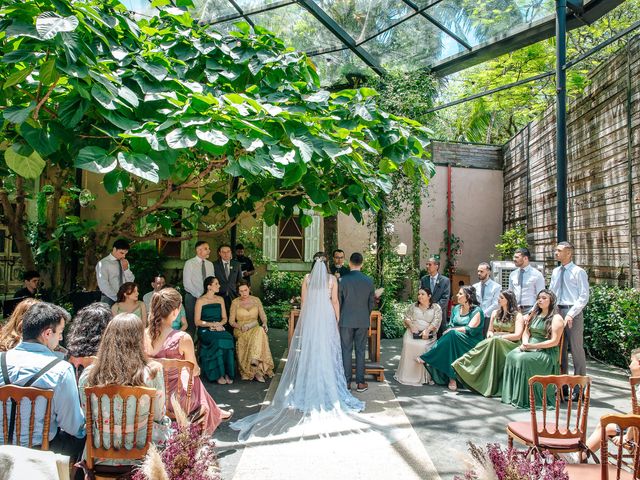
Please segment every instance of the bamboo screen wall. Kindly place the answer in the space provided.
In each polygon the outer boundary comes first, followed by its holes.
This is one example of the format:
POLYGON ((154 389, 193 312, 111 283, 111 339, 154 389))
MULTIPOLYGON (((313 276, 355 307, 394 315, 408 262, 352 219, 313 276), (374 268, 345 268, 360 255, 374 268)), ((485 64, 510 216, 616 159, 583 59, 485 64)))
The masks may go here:
MULTIPOLYGON (((638 174, 640 157, 640 37, 636 37, 606 63, 592 73, 591 83, 583 95, 569 104, 568 113, 568 237, 576 246, 576 262, 587 270, 591 281, 640 287, 638 251, 640 246, 640 181, 638 174)), ((531 123, 504 146, 504 198, 503 223, 506 230, 518 223, 526 224, 534 261, 544 261, 549 273, 555 263, 553 257, 556 239, 555 107, 549 107, 540 120, 531 123)))

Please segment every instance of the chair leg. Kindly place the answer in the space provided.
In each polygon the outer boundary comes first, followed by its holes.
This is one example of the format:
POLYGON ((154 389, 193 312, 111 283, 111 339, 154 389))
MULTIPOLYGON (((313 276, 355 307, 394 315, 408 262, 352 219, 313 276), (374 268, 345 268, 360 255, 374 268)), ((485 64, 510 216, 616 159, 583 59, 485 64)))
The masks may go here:
POLYGON ((509 434, 508 437, 508 449, 513 449, 513 439, 509 434))

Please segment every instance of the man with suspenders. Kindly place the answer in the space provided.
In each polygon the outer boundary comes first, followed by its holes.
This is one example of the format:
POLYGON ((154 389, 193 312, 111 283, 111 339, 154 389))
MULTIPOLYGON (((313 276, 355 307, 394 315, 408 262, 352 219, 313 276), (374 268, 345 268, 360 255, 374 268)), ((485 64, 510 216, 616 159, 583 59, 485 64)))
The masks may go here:
MULTIPOLYGON (((51 409, 50 431, 46 433, 50 441, 49 450, 76 458, 81 452, 84 444, 85 430, 85 417, 80 405, 78 392, 73 367, 53 352, 62 338, 65 322, 69 320, 69 315, 64 309, 52 304, 42 302, 35 304, 26 311, 23 320, 23 339, 14 349, 0 353, 0 385, 31 386, 54 391, 51 409)), ((33 438, 33 446, 42 445, 45 401, 40 397, 35 403, 35 424, 33 438)), ((28 446, 30 412, 32 407, 27 401, 21 407, 21 423, 19 445, 28 446)), ((9 402, 3 407, 7 411, 9 443, 14 443, 16 412, 16 403, 9 402)), ((0 432, 4 428, 0 414, 0 432)), ((4 437, 0 434, 0 445, 4 437)))

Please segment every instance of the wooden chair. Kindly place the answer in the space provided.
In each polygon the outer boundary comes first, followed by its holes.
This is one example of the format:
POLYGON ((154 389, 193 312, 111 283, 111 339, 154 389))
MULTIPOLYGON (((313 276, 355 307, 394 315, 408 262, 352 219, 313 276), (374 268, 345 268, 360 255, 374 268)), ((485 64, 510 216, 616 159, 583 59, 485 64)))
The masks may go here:
POLYGON ((535 376, 529 379, 529 387, 531 418, 531 422, 511 422, 507 425, 508 445, 512 449, 514 440, 527 446, 528 454, 535 450, 539 451, 548 450, 552 453, 584 452, 588 455, 595 456, 586 446, 587 421, 590 399, 591 379, 585 376, 557 375, 535 376), (575 387, 578 392, 578 398, 575 403, 569 395, 566 404, 561 403, 562 389, 566 384, 571 392, 575 387), (542 388, 542 408, 540 421, 536 408, 535 397, 535 386, 539 384, 542 388), (555 397, 555 409, 552 413, 548 409, 546 400, 550 389, 555 397))
POLYGON ((601 438, 601 464, 597 465, 591 464, 568 464, 566 470, 570 480, 608 480, 612 478, 619 480, 640 480, 640 450, 635 442, 625 444, 624 438, 626 429, 640 429, 640 415, 629 414, 625 415, 619 414, 609 414, 600 418, 601 438), (616 451, 613 457, 613 465, 609 453, 609 436, 607 432, 607 426, 612 424, 618 427, 617 435, 618 445, 613 446, 616 451), (633 459, 631 465, 627 465, 622 459, 627 455, 629 451, 633 459))
POLYGON ((94 356, 84 357, 78 357, 70 356, 67 361, 73 365, 75 372, 76 379, 76 383, 78 383, 79 379, 83 371, 98 358, 94 356))
POLYGON ((636 415, 640 415, 640 405, 638 404, 637 391, 638 386, 640 383, 640 377, 629 377, 631 392, 632 412, 636 415))
POLYGON ((33 448, 33 437, 35 426, 35 402, 38 397, 42 397, 46 400, 45 413, 42 431, 42 441, 41 450, 48 450, 49 446, 49 435, 51 412, 51 405, 53 397, 53 390, 47 390, 34 387, 26 387, 14 385, 5 385, 0 387, 0 402, 2 406, 3 434, 3 445, 9 444, 9 420, 10 403, 12 399, 16 402, 15 413, 16 411, 15 424, 15 429, 12 444, 20 445, 22 423, 21 410, 22 402, 29 399, 30 411, 28 441, 28 448, 33 448))
POLYGON ((163 373, 167 406, 167 414, 170 418, 175 419, 175 415, 170 407, 171 403, 170 399, 172 394, 176 394, 182 408, 186 414, 190 414, 190 401, 192 393, 194 370, 195 366, 192 362, 185 360, 178 359, 157 358, 155 359, 163 365, 163 373), (169 384, 169 377, 168 372, 173 369, 177 371, 177 381, 174 389, 170 391, 169 384), (185 368, 188 372, 188 379, 186 389, 186 396, 183 403, 182 398, 182 392, 185 391, 182 379, 182 373, 185 368))
POLYGON ((96 464, 95 459, 142 460, 151 446, 156 390, 152 388, 140 387, 129 387, 114 385, 102 386, 86 387, 86 467, 95 474, 96 479, 105 478, 118 478, 130 472, 137 465, 127 465, 120 467, 96 464), (123 431, 127 423, 127 400, 131 397, 135 398, 134 424, 132 448, 127 448, 123 431), (119 441, 114 433, 115 422, 114 411, 114 400, 119 397, 122 401, 122 413, 119 423, 119 441), (145 396, 149 397, 149 411, 146 417, 139 412, 140 400, 145 396), (146 425, 146 433, 143 446, 138 448, 138 440, 146 425), (103 405, 108 402, 109 419, 103 418, 103 405), (97 398, 97 411, 93 410, 93 397, 97 398), (105 432, 105 425, 109 427, 105 432))

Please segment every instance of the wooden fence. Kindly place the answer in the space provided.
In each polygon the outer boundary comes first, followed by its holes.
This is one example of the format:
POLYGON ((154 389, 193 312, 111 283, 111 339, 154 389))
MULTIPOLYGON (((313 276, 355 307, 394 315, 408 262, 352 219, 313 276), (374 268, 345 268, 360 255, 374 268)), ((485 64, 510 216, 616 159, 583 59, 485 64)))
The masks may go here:
MULTIPOLYGON (((640 240, 639 222, 640 210, 640 180, 638 173, 640 158, 640 37, 636 37, 607 62, 591 73, 591 82, 584 94, 568 105, 568 239, 576 245, 576 262, 587 270, 591 281, 640 287, 640 263, 637 256, 640 240)), ((548 269, 555 265, 553 256, 556 238, 555 107, 550 107, 539 120, 531 123, 510 140, 503 148, 504 182, 504 228, 508 229, 519 223, 526 225, 534 261, 544 261, 548 269)))

